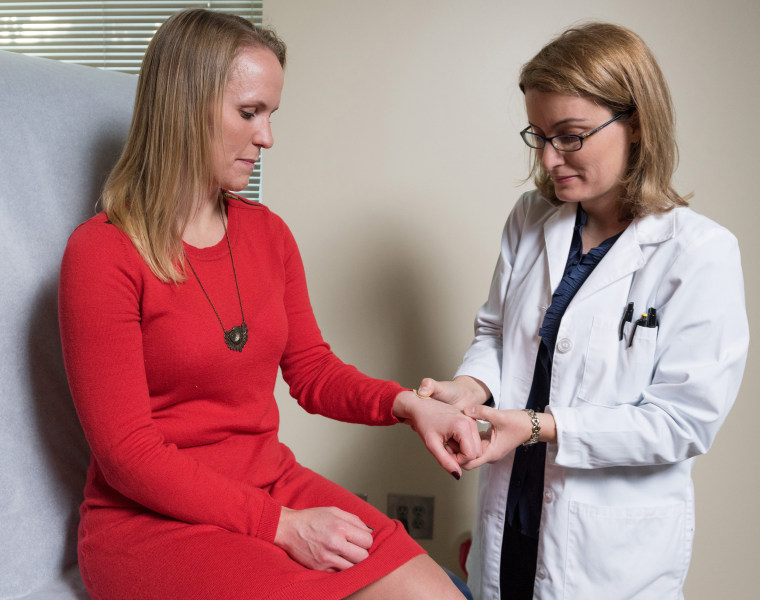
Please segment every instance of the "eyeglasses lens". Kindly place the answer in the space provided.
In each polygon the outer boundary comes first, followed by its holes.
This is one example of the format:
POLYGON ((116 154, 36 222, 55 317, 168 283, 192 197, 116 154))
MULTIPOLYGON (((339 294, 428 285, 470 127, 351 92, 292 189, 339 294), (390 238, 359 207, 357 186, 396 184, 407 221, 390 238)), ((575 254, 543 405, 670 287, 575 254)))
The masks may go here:
MULTIPOLYGON (((551 138, 552 145, 558 150, 565 152, 577 151, 581 148, 582 140, 579 136, 571 135, 562 135, 551 138)), ((530 147, 536 149, 544 149, 547 139, 539 135, 529 131, 521 131, 522 140, 530 147)))
POLYGON ((566 136, 558 136, 553 139, 553 145, 558 149, 562 151, 575 151, 581 148, 581 138, 577 136, 571 135, 566 136))
POLYGON ((545 144, 544 138, 538 135, 528 131, 522 131, 521 135, 525 143, 530 147, 536 149, 542 149, 545 144))

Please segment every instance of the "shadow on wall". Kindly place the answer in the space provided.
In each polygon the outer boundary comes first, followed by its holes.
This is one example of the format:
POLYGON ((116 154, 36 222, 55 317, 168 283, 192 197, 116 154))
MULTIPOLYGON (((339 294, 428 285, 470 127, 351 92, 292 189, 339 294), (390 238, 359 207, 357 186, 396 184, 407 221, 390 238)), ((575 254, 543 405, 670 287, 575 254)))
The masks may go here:
MULTIPOLYGON (((380 203, 365 199, 363 204, 383 207, 369 217, 362 216, 361 221, 352 221, 351 211, 341 211, 343 219, 338 236, 334 227, 314 238, 313 231, 305 232, 307 275, 312 277, 316 317, 324 329, 325 337, 340 357, 371 376, 396 380, 407 387, 416 387, 423 376, 449 377, 456 366, 461 348, 446 347, 441 341, 447 337, 440 332, 442 315, 447 312, 444 298, 436 298, 434 289, 425 289, 425 282, 447 270, 445 264, 430 274, 419 237, 405 231, 399 216, 380 203)), ((476 474, 466 473, 463 481, 457 481, 439 466, 416 433, 407 427, 360 427, 339 424, 292 411, 290 406, 281 402, 283 410, 283 441, 292 446, 298 459, 350 490, 369 494, 370 503, 385 512, 387 493, 435 495, 435 531, 433 540, 421 540, 422 545, 442 564, 459 573, 459 546, 470 534, 476 474), (320 432, 318 436, 304 436, 303 431, 320 432), (326 437, 336 441, 325 445, 326 437)))
MULTIPOLYGON (((63 362, 57 312, 58 270, 66 241, 75 227, 92 216, 106 178, 119 156, 123 146, 123 139, 111 137, 100 139, 89 153, 93 163, 81 174, 91 174, 89 180, 74 182, 71 187, 86 190, 79 206, 58 206, 54 199, 49 199, 52 211, 40 210, 39 217, 42 230, 55 233, 45 241, 52 246, 46 250, 50 261, 47 280, 40 280, 33 293, 32 308, 28 314, 25 362, 34 415, 48 472, 55 478, 54 485, 59 498, 68 511, 66 536, 62 565, 64 570, 77 564, 76 549, 79 505, 82 499, 90 453, 71 398, 63 362)), ((30 236, 31 244, 40 242, 30 236)))
POLYGON ((78 518, 77 508, 81 502, 89 456, 89 449, 81 429, 71 398, 63 365, 57 315, 57 280, 42 286, 36 299, 28 327, 27 352, 28 375, 33 396, 34 410, 49 472, 56 478, 56 487, 61 498, 70 511, 63 558, 64 569, 73 566, 77 561, 76 549, 78 518))

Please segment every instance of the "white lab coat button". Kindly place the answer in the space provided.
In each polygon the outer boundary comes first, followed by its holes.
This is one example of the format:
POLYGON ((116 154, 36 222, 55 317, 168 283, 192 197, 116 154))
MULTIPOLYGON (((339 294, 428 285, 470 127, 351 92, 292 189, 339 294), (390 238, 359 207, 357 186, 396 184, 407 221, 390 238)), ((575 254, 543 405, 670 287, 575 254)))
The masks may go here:
POLYGON ((553 493, 550 489, 546 489, 544 492, 544 501, 547 503, 551 503, 553 500, 553 493))
POLYGON ((567 338, 563 338, 558 340, 556 346, 556 350, 561 353, 566 353, 571 350, 573 345, 571 340, 567 338))
POLYGON ((545 579, 547 574, 545 568, 542 566, 537 567, 536 576, 539 579, 545 579))

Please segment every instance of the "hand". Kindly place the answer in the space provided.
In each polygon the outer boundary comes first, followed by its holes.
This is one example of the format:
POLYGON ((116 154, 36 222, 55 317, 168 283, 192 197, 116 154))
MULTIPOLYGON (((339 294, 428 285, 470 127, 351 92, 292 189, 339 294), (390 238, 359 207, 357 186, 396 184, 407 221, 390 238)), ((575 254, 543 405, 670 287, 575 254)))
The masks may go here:
POLYGON ((420 396, 427 397, 452 405, 462 410, 485 403, 491 395, 489 390, 481 381, 469 376, 458 376, 452 381, 437 381, 431 378, 423 378, 417 391, 420 396))
POLYGON ((334 507, 323 507, 300 510, 295 510, 283 507, 275 536, 274 543, 285 550, 296 562, 311 569, 334 572, 346 569, 360 562, 369 556, 368 551, 373 542, 372 530, 361 521, 357 516, 334 507))
MULTIPOLYGON (((476 459, 462 464, 463 469, 470 470, 479 467, 486 463, 492 463, 498 461, 524 442, 530 439, 532 432, 532 424, 528 413, 523 410, 499 410, 484 406, 479 406, 466 409, 465 414, 474 419, 490 422, 491 426, 480 434, 482 441, 482 455, 476 459)), ((546 442, 556 442, 556 426, 553 416, 547 412, 538 415, 541 425, 541 430, 539 436, 539 441, 546 442)))
POLYGON ((462 413, 458 408, 429 398, 423 398, 410 391, 403 391, 397 397, 392 411, 396 417, 408 423, 421 437, 427 448, 443 468, 457 479, 461 477, 460 464, 474 460, 481 455, 481 441, 476 422, 462 413))

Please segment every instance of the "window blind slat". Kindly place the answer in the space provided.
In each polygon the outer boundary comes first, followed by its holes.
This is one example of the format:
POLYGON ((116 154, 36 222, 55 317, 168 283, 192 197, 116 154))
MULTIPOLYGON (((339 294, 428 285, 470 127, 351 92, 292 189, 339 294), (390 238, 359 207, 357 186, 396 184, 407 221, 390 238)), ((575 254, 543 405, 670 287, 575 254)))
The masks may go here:
MULTIPOLYGON (((43 2, 12 2, 0 1, 0 50, 23 53, 34 56, 133 74, 139 72, 143 56, 149 42, 158 28, 168 17, 182 9, 196 7, 233 13, 249 19, 259 26, 263 18, 263 0, 246 1, 212 0, 204 2, 181 0, 156 1, 148 0, 122 1, 81 1, 55 0, 43 2)), ((241 194, 252 200, 261 201, 261 165, 259 161, 252 175, 248 186, 241 194)))

